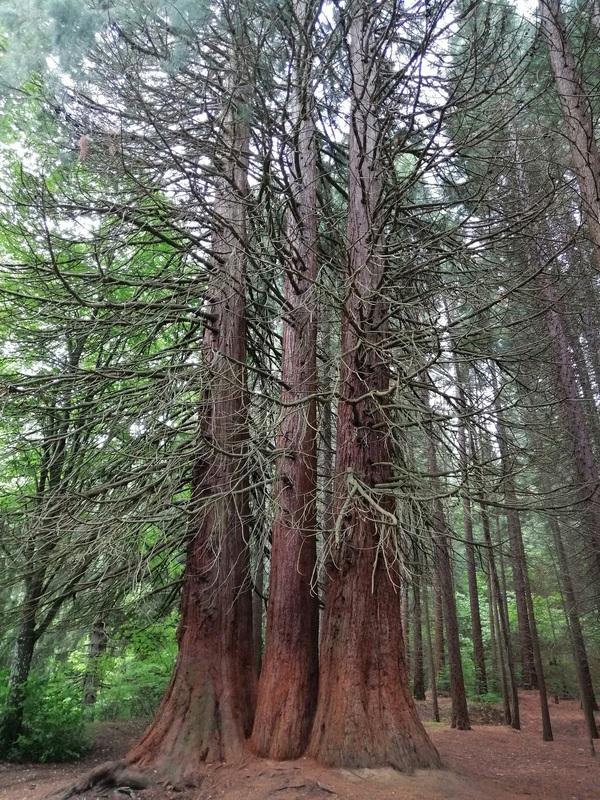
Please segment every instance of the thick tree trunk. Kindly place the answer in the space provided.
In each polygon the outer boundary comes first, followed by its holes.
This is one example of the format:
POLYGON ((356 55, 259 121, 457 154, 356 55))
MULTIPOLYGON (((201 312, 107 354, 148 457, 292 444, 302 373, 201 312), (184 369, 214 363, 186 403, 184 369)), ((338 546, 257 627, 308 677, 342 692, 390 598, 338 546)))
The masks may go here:
MULTIPOLYGON (((245 199, 247 183, 248 128, 243 103, 233 92, 220 141, 226 152, 219 164, 223 171, 215 207, 214 272, 208 291, 206 312, 209 322, 203 344, 205 395, 200 411, 199 451, 192 479, 188 549, 184 575, 178 640, 179 650, 171 682, 149 730, 127 756, 129 763, 149 768, 174 782, 195 778, 203 762, 240 759, 253 721, 256 684, 252 635, 252 611, 247 528, 247 431, 245 276, 245 199)), ((232 74, 230 84, 239 89, 240 77, 232 74)))
MULTIPOLYGON (((317 592, 311 587, 316 565, 317 424, 316 305, 317 249, 317 164, 316 133, 308 99, 309 85, 298 90, 296 143, 290 160, 291 198, 287 227, 288 258, 285 287, 286 310, 283 320, 281 391, 282 416, 277 437, 278 456, 274 496, 277 510, 272 529, 272 549, 265 649, 258 691, 257 708, 251 743, 252 749, 261 756, 276 759, 298 758, 307 747, 317 700, 319 613, 317 592)), ((295 0, 295 17, 304 28, 300 41, 309 41, 313 21, 303 0, 295 0)), ((297 70, 311 58, 301 46, 297 70)))
POLYGON ((399 576, 394 540, 396 533, 395 498, 381 487, 393 479, 393 456, 387 417, 380 405, 389 391, 389 375, 384 347, 386 335, 385 262, 382 256, 381 192, 382 188, 379 159, 380 129, 376 89, 384 40, 394 26, 378 25, 380 8, 364 3, 356 8, 351 22, 349 47, 352 87, 349 154, 349 205, 348 209, 346 295, 343 312, 335 488, 336 526, 329 543, 329 574, 323 632, 318 704, 308 754, 331 766, 362 767, 390 766, 407 772, 419 767, 439 767, 440 760, 420 721, 411 697, 400 621, 399 576))
POLYGON ((409 591, 409 585, 407 577, 405 576, 401 578, 400 593, 400 603, 401 621, 403 633, 404 645, 404 656, 410 672, 411 659, 410 636, 410 614, 409 591))

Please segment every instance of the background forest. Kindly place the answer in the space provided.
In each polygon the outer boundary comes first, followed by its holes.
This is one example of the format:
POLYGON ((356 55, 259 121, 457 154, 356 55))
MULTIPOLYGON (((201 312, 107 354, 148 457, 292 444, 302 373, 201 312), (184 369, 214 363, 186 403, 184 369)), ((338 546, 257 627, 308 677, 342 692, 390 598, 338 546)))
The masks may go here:
POLYGON ((600 156, 596 140, 600 70, 600 7, 596 1, 541 0, 537 8, 508 2, 248 0, 235 2, 27 0, 1 3, 0 244, 0 757, 70 759, 85 750, 84 721, 152 716, 168 693, 134 761, 165 763, 164 741, 180 756, 190 715, 202 719, 195 759, 231 758, 248 735, 256 753, 286 759, 308 750, 325 763, 437 764, 424 739, 416 757, 375 741, 391 717, 404 718, 410 698, 451 694, 453 726, 469 728, 469 701, 500 704, 505 723, 519 728, 518 688, 539 689, 545 739, 552 739, 547 698, 578 697, 593 740, 600 659, 600 156), (168 699, 188 692, 187 710, 175 721, 168 699), (348 686, 368 686, 359 709, 348 686), (376 696, 390 710, 369 711, 376 696))

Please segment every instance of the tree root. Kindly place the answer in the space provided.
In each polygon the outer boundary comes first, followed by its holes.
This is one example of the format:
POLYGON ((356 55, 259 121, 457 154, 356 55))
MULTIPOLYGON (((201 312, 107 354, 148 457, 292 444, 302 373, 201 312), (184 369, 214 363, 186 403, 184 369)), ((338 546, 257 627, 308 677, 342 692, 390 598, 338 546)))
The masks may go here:
POLYGON ((148 776, 129 768, 129 763, 125 760, 103 762, 86 774, 78 781, 65 790, 61 789, 50 796, 59 800, 65 800, 93 789, 98 789, 102 790, 116 788, 125 788, 142 790, 150 787, 153 782, 148 776))

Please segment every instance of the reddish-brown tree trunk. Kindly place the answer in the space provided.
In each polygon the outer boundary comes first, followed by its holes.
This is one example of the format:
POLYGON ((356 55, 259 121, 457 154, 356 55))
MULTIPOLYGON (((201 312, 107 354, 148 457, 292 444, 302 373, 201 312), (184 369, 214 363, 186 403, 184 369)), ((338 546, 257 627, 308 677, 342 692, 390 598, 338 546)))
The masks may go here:
MULTIPOLYGON (((287 226, 287 263, 285 289, 286 308, 283 320, 281 391, 282 416, 277 437, 278 456, 274 496, 277 512, 272 528, 272 549, 265 649, 258 691, 257 708, 251 743, 252 749, 261 756, 277 759, 298 758, 307 747, 317 700, 319 611, 317 593, 311 588, 316 562, 317 423, 316 308, 317 246, 317 165, 316 132, 307 103, 309 86, 305 86, 297 98, 298 112, 295 148, 290 159, 291 197, 287 226)), ((310 41, 311 20, 307 16, 306 4, 300 0, 294 3, 296 19, 307 27, 299 41, 310 41)), ((302 64, 311 59, 300 46, 299 55, 302 64)))
MULTIPOLYGON (((208 289, 206 315, 210 321, 203 342, 203 375, 206 388, 200 412, 199 452, 192 480, 188 551, 184 574, 178 641, 179 651, 169 687, 149 729, 127 756, 130 763, 149 768, 175 782, 195 778, 203 762, 240 759, 251 729, 255 702, 256 680, 253 652, 251 588, 247 542, 247 424, 245 281, 245 202, 247 179, 248 128, 242 101, 232 96, 220 143, 225 150, 220 162, 223 173, 215 206, 214 272, 208 289)), ((231 75, 231 86, 239 85, 239 76, 231 75)))
POLYGON ((401 616, 401 621, 403 633, 404 645, 404 654, 407 666, 410 670, 411 657, 410 640, 410 616, 409 589, 408 578, 404 575, 401 580, 400 590, 401 616))
POLYGON ((252 617, 254 658, 257 675, 260 675, 262 666, 263 646, 264 596, 264 556, 262 550, 262 542, 256 542, 256 563, 254 571, 254 581, 252 599, 252 617))
POLYGON ((335 486, 336 526, 329 540, 329 575, 322 641, 318 705, 308 754, 331 766, 371 767, 387 766, 406 771, 419 767, 439 767, 440 760, 419 719, 410 692, 400 620, 399 577, 393 540, 396 534, 395 498, 381 487, 393 478, 393 459, 387 419, 380 404, 389 391, 389 375, 385 354, 387 304, 382 290, 385 277, 381 218, 382 183, 379 164, 380 128, 376 90, 383 39, 395 26, 378 25, 380 9, 366 2, 355 9, 351 23, 349 48, 352 85, 349 156, 346 296, 343 311, 335 486))

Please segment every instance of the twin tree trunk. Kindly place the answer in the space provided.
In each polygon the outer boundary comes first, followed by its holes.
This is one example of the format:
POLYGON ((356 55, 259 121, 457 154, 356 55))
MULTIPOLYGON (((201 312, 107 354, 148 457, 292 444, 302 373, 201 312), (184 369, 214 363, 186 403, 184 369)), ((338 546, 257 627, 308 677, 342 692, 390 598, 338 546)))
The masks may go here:
MULTIPOLYGON (((296 99, 297 111, 295 145, 290 164, 291 183, 287 227, 287 257, 285 291, 286 308, 283 319, 281 394, 282 415, 277 438, 276 482, 274 492, 276 515, 273 525, 269 601, 267 612, 266 639, 251 746, 258 755, 278 759, 296 759, 306 750, 317 700, 319 619, 318 596, 311 586, 316 564, 317 423, 316 302, 317 258, 317 164, 316 131, 310 110, 309 85, 298 86, 296 99)), ((304 2, 296 2, 296 18, 307 23, 309 42, 312 25, 304 2)), ((304 48, 300 47, 300 62, 304 61, 304 48)))
POLYGON ((396 531, 395 498, 380 487, 392 481, 394 457, 386 416, 381 404, 389 391, 388 357, 385 351, 387 334, 382 222, 382 180, 379 159, 380 131, 377 83, 379 57, 389 27, 376 25, 380 8, 362 3, 351 22, 349 51, 352 86, 350 125, 346 285, 342 327, 342 354, 335 476, 335 529, 329 539, 328 582, 320 660, 319 699, 308 753, 330 766, 367 767, 386 765, 405 771, 420 767, 440 766, 439 756, 422 727, 411 696, 401 627, 399 594, 400 578, 394 542, 396 531))

